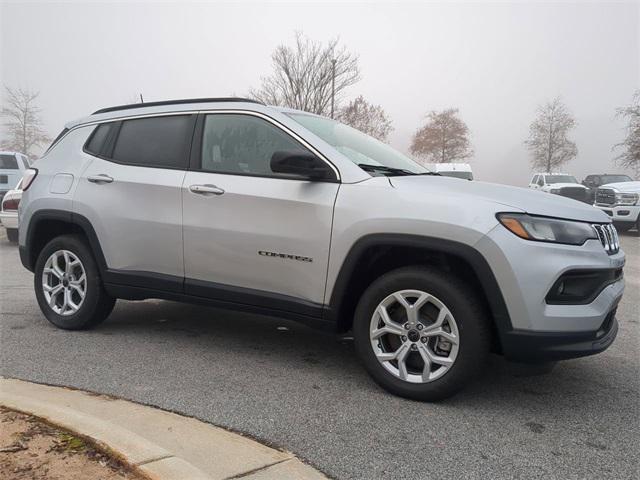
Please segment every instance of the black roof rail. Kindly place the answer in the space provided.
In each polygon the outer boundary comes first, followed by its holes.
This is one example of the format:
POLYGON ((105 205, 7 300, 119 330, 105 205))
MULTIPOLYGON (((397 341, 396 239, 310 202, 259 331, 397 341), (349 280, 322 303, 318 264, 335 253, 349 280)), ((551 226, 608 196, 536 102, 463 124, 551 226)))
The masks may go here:
POLYGON ((140 108, 149 107, 169 105, 189 104, 196 103, 230 102, 243 102, 254 103, 264 105, 262 102, 255 100, 246 98, 234 97, 222 97, 220 98, 206 98, 184 99, 180 99, 164 101, 160 101, 139 103, 122 105, 100 109, 92 113, 92 115, 116 111, 140 108))

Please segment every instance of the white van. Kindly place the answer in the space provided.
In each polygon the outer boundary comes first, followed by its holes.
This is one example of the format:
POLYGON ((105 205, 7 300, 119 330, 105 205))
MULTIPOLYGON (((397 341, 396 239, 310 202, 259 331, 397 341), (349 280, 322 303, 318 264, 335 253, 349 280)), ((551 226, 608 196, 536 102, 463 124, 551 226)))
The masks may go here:
POLYGON ((434 172, 440 173, 441 175, 459 178, 469 180, 473 180, 473 175, 471 166, 467 163, 435 163, 431 164, 426 164, 425 167, 434 172))

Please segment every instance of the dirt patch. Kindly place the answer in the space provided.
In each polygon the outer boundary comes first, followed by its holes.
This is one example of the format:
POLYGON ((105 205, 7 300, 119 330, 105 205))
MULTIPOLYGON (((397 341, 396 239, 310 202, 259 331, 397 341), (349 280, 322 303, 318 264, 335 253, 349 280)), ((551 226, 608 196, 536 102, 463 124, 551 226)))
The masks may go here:
POLYGON ((125 465, 101 451, 94 445, 64 430, 47 424, 35 417, 0 407, 0 480, 96 480, 145 480, 145 477, 138 474, 125 465))

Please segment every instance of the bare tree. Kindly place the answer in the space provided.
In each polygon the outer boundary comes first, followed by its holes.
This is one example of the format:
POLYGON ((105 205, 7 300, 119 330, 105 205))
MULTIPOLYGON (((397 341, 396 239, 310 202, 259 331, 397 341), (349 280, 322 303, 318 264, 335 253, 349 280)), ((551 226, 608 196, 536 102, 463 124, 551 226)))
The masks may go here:
POLYGON ((331 111, 332 83, 335 77, 335 104, 338 105, 345 89, 360 80, 360 73, 358 63, 358 56, 348 52, 345 47, 339 45, 338 39, 331 40, 325 45, 305 37, 301 32, 297 32, 294 46, 279 45, 272 55, 273 73, 261 79, 262 84, 260 88, 249 93, 252 97, 267 104, 290 107, 326 116, 331 111))
POLYGON ((577 125, 576 121, 558 97, 539 107, 536 119, 531 123, 529 138, 524 142, 532 155, 531 159, 532 167, 536 170, 543 170, 547 172, 551 172, 577 156, 577 148, 575 143, 568 138, 568 134, 577 125))
POLYGON ((414 135, 410 149, 412 153, 433 163, 445 163, 458 161, 468 158, 474 154, 470 144, 468 127, 458 115, 458 109, 450 108, 442 111, 431 111, 427 116, 426 124, 417 130, 414 135))
POLYGON ((6 104, 2 107, 1 114, 7 119, 4 124, 8 138, 4 140, 0 143, 0 147, 7 150, 16 151, 20 152, 31 157, 35 156, 33 148, 50 142, 50 138, 42 128, 42 121, 40 115, 41 110, 37 107, 36 102, 39 92, 33 92, 29 90, 17 89, 13 89, 5 86, 6 100, 6 104))
POLYGON ((622 152, 614 159, 618 164, 626 168, 634 170, 636 178, 640 178, 640 89, 635 91, 632 102, 629 106, 617 109, 617 116, 629 120, 626 129, 626 137, 623 142, 616 144, 613 148, 621 148, 622 152))
POLYGON ((367 134, 381 141, 386 142, 389 134, 393 129, 391 121, 381 106, 372 104, 366 101, 362 94, 341 109, 338 115, 338 119, 342 122, 367 134))

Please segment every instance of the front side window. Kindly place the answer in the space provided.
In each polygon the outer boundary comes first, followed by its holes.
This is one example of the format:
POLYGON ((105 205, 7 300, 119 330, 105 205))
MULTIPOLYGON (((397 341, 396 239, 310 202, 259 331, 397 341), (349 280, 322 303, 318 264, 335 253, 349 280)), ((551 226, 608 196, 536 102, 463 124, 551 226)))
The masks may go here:
POLYGON ((542 175, 540 175, 538 179, 538 185, 540 186, 544 186, 544 176, 542 175))
POLYGON ((4 154, 0 154, 0 169, 8 169, 15 170, 19 169, 17 160, 15 156, 13 155, 4 154))
POLYGON ((275 152, 299 152, 305 154, 312 153, 289 135, 270 123, 260 118, 249 115, 239 114, 210 114, 205 117, 202 140, 201 153, 201 169, 209 172, 282 177, 283 175, 272 172, 270 165, 271 159, 275 152))
POLYGON ((177 115, 175 116, 163 116, 126 120, 122 122, 115 144, 112 155, 113 160, 120 163, 142 166, 149 166, 165 168, 186 168, 188 161, 187 154, 192 135, 193 123, 193 115, 177 115))

